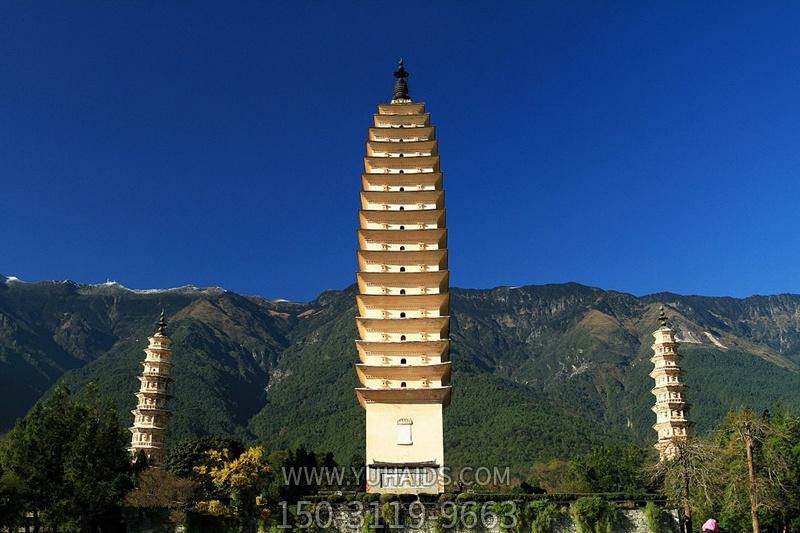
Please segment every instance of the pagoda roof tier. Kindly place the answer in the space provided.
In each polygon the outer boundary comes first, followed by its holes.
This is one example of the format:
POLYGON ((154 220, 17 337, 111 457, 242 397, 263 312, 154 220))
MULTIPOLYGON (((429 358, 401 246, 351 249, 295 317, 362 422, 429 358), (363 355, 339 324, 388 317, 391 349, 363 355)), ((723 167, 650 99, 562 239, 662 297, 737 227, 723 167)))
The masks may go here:
POLYGON ((451 370, 451 362, 444 363, 411 365, 376 365, 356 364, 356 371, 361 384, 367 387, 366 381, 370 378, 419 380, 424 378, 446 381, 449 379, 451 370))
POLYGON ((445 209, 435 209, 433 210, 405 210, 401 211, 393 210, 360 210, 359 213, 360 222, 362 227, 369 223, 382 224, 435 224, 440 228, 445 226, 446 220, 445 209))
MULTIPOLYGON (((438 142, 435 138, 430 140, 405 142, 381 141, 367 141, 366 145, 368 157, 385 157, 379 154, 390 153, 406 153, 425 152, 435 156, 438 152, 438 142)), ((405 155, 404 157, 413 158, 422 156, 405 155)))
POLYGON ((398 170, 432 168, 434 172, 439 170, 440 159, 438 155, 433 155, 429 156, 401 157, 364 157, 364 166, 366 173, 376 173, 381 170, 385 169, 398 170))
POLYGON ((358 230, 359 242, 361 249, 367 249, 367 243, 392 244, 414 244, 423 243, 427 245, 436 245, 440 248, 445 248, 447 240, 447 231, 444 227, 435 229, 415 230, 372 230, 362 229, 358 230))
POLYGON ((391 265, 436 265, 441 269, 447 268, 448 260, 448 255, 447 250, 398 251, 377 251, 359 250, 358 255, 359 267, 361 271, 366 270, 366 265, 370 264, 391 265))
POLYGON ((679 367, 675 366, 665 366, 667 365, 655 367, 650 373, 649 376, 655 378, 662 376, 680 376, 684 374, 683 370, 679 367))
POLYGON ((688 387, 686 384, 680 383, 670 383, 656 386, 650 391, 655 395, 662 392, 685 392, 688 387))
POLYGON ((414 102, 416 103, 393 104, 378 104, 378 111, 380 115, 400 115, 419 114, 424 113, 425 108, 425 104, 420 102, 414 102))
POLYGON ((161 358, 146 358, 141 363, 143 366, 147 364, 154 366, 162 366, 171 367, 175 365, 169 360, 161 358))
MULTIPOLYGON (((372 187, 380 187, 391 186, 417 188, 421 186, 426 187, 433 187, 437 190, 442 190, 442 172, 435 172, 400 174, 392 174, 382 173, 376 174, 362 173, 362 187, 366 192, 372 187)), ((385 192, 383 191, 372 191, 375 192, 385 192)))
POLYGON ((665 400, 657 401, 655 406, 650 409, 656 412, 666 410, 670 410, 673 408, 680 408, 684 410, 688 410, 692 407, 690 403, 682 400, 672 399, 670 400, 665 400), (665 409, 659 409, 659 407, 663 407, 665 409))
POLYGON ((687 419, 673 419, 673 420, 658 422, 652 426, 654 430, 658 431, 662 429, 674 427, 683 427, 688 428, 694 425, 692 422, 687 419))
POLYGON ((442 361, 449 360, 449 348, 450 344, 448 340, 426 341, 394 342, 374 342, 357 340, 356 345, 360 361, 366 362, 366 356, 393 356, 416 357, 428 356, 429 357, 441 357, 442 361))
MULTIPOLYGON (((444 209, 444 192, 441 190, 428 191, 360 191, 361 199, 362 209, 369 210, 369 204, 377 204, 390 206, 395 205, 434 204, 436 209, 444 209)), ((407 209, 412 211, 416 209, 407 209)))
POLYGON ((137 443, 129 448, 127 449, 133 452, 141 450, 163 450, 165 445, 161 443, 153 444, 149 444, 141 443, 137 442, 137 443))
POLYGON ((167 429, 167 425, 156 425, 152 423, 143 423, 139 422, 134 424, 135 425, 129 428, 133 433, 134 428, 140 430, 145 430, 149 432, 154 432, 163 431, 167 429))
POLYGON ((357 396, 360 404, 364 407, 366 403, 440 403, 444 405, 449 404, 451 393, 451 386, 443 387, 409 388, 387 389, 356 388, 357 396))
POLYGON ((406 114, 392 114, 394 115, 374 113, 374 127, 379 128, 385 128, 389 127, 396 128, 398 127, 403 128, 426 127, 430 126, 430 113, 406 114))
MULTIPOLYGON (((651 348, 655 349, 657 347, 665 347, 670 348, 674 351, 678 350, 681 344, 676 340, 672 341, 667 340, 663 341, 655 342, 651 348)), ((656 356, 662 354, 658 353, 655 353, 656 356)))
POLYGON ((157 396, 162 397, 166 399, 170 399, 174 396, 162 390, 157 392, 156 391, 139 389, 137 392, 137 398, 139 393, 145 395, 143 396, 148 396, 152 398, 157 396))
POLYGON ((409 333, 414 332, 437 333, 444 339, 449 335, 449 316, 442 317, 420 318, 392 319, 378 319, 359 317, 356 318, 357 325, 361 338, 365 338, 368 331, 392 333, 409 333))
POLYGON ((159 397, 168 398, 166 399, 172 398, 172 395, 162 391, 155 391, 143 390, 139 389, 135 394, 137 398, 140 396, 152 398, 159 397))
POLYGON ((449 279, 448 271, 442 270, 438 271, 412 272, 361 272, 357 273, 357 279, 360 293, 366 293, 368 286, 409 288, 424 287, 436 287, 442 292, 447 290, 449 279))
POLYGON ((144 372, 139 376, 140 382, 144 378, 154 379, 158 380, 162 380, 168 383, 172 382, 174 380, 170 376, 162 373, 144 372))
POLYGON ((129 412, 135 415, 156 415, 156 414, 169 417, 172 415, 171 412, 164 408, 137 407, 129 412))
POLYGON ((392 309, 403 310, 434 309, 438 310, 440 315, 446 314, 449 306, 449 302, 450 298, 448 293, 442 293, 440 294, 404 295, 374 295, 360 294, 356 296, 357 305, 360 316, 365 316, 368 309, 392 309))
POLYGON ((414 128, 369 128, 369 132, 368 141, 395 142, 393 141, 414 142, 425 140, 430 140, 436 138, 434 127, 418 127, 414 128))
POLYGON ((675 362, 677 365, 683 357, 680 353, 674 352, 668 352, 666 353, 662 353, 652 356, 650 360, 653 364, 657 364, 661 361, 670 361, 675 362))
POLYGON ((150 408, 146 406, 142 407, 138 406, 129 412, 135 415, 139 414, 143 414, 152 415, 160 413, 154 413, 154 411, 163 411, 159 414, 162 414, 166 416, 172 416, 171 412, 165 408, 150 408))

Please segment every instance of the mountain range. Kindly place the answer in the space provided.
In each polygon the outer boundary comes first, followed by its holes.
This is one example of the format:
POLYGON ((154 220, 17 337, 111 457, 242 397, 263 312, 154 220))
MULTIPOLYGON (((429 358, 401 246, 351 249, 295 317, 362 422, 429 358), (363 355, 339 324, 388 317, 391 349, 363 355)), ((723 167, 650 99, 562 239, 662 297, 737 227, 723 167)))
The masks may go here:
MULTIPOLYGON (((451 290, 451 325, 454 396, 445 416, 445 448, 451 465, 509 465, 519 468, 536 461, 570 457, 597 445, 611 443, 651 444, 653 440, 650 348, 661 304, 679 333, 694 422, 701 433, 714 429, 729 409, 745 405, 761 410, 781 405, 800 407, 800 295, 755 296, 747 298, 689 296, 661 293, 641 297, 569 283, 552 285, 451 290)), ((166 310, 173 344, 174 377, 170 439, 209 434, 231 436, 272 449, 303 446, 312 450, 333 452, 341 463, 364 453, 364 415, 355 398, 355 288, 324 292, 308 304, 240 295, 224 289, 185 287, 175 289, 134 291, 115 283, 84 285, 70 281, 26 282, 0 275, 0 432, 7 430, 60 380, 77 391, 92 381, 110 401, 124 424, 130 423, 144 350, 162 307, 166 310)))

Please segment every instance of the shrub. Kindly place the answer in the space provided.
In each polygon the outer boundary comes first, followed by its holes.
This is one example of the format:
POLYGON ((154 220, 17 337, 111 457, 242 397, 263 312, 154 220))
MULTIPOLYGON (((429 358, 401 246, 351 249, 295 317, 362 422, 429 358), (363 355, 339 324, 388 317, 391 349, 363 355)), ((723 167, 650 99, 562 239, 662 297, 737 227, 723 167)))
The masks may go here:
POLYGON ((448 492, 443 492, 438 498, 438 503, 442 504, 442 503, 454 501, 455 497, 456 496, 452 493, 448 492))
POLYGON ((587 496, 577 499, 570 507, 570 513, 576 524, 579 533, 612 533, 615 526, 620 521, 620 513, 616 505, 605 500, 597 496, 587 496))
POLYGON ((381 500, 380 499, 381 495, 377 493, 361 493, 360 501, 363 503, 367 504, 381 500))
POLYGON ((516 533, 526 531, 530 522, 530 516, 525 513, 525 508, 522 508, 513 501, 509 500, 494 503, 489 510, 496 515, 500 525, 501 531, 516 533))
POLYGON ((556 526, 563 516, 563 511, 557 504, 544 500, 530 502, 524 511, 531 516, 531 533, 552 533, 556 526))
POLYGON ((644 508, 644 515, 646 524, 651 533, 668 533, 664 523, 665 514, 662 508, 658 506, 655 502, 648 501, 644 508))
POLYGON ((379 502, 382 504, 391 503, 389 502, 399 501, 399 496, 396 494, 389 493, 379 494, 379 502))
POLYGON ((475 493, 469 492, 465 492, 458 494, 458 495, 455 500, 455 501, 460 503, 463 502, 471 501, 475 501, 476 497, 475 493))
POLYGON ((393 503, 397 501, 396 499, 382 503, 380 507, 380 522, 387 525, 391 528, 396 528, 400 526, 399 522, 400 522, 399 510, 398 506, 393 503))
POLYGON ((370 533, 376 529, 372 527, 375 521, 375 516, 373 510, 370 508, 364 512, 363 519, 362 533, 370 533))

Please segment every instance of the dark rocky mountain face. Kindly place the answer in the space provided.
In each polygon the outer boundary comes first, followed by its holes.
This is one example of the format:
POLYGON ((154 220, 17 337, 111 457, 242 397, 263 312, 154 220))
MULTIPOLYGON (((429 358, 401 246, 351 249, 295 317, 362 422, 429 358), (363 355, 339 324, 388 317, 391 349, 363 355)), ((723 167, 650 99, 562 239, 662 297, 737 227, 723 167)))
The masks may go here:
MULTIPOLYGON (((452 291, 452 331, 455 390, 452 405, 446 412, 446 450, 450 464, 524 465, 536 460, 568 456, 604 442, 649 443, 652 439, 650 348, 659 305, 664 304, 680 334, 694 417, 701 432, 713 428, 729 408, 744 404, 763 410, 778 402, 800 406, 800 296, 786 295, 742 299, 683 296, 666 293, 640 297, 573 284, 452 291)), ((162 306, 166 309, 175 354, 171 438, 215 433, 263 443, 270 449, 300 446, 334 452, 341 462, 363 452, 364 416, 355 399, 354 290, 330 291, 305 304, 245 297, 220 289, 185 288, 162 291, 131 291, 115 284, 89 286, 66 282, 25 283, 0 278, 0 431, 6 430, 61 378, 74 389, 93 381, 110 398, 124 423, 129 423, 143 351, 162 306)))

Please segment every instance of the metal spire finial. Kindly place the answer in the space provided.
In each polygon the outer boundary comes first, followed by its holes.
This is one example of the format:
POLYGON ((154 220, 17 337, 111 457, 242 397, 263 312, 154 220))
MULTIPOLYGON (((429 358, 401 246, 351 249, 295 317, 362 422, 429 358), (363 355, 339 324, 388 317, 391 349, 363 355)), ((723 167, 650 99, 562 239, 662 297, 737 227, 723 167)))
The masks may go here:
POLYGON ((166 331, 167 323, 165 317, 165 312, 163 308, 162 308, 159 321, 158 326, 156 330, 156 334, 164 336, 166 335, 166 331))
POLYGON ((403 58, 399 60, 397 71, 393 72, 396 79, 392 102, 410 102, 411 100, 408 90, 408 85, 406 79, 410 74, 405 70, 403 58))
POLYGON ((662 304, 659 309, 659 316, 658 318, 661 325, 661 327, 667 327, 668 318, 665 312, 664 306, 662 304))

